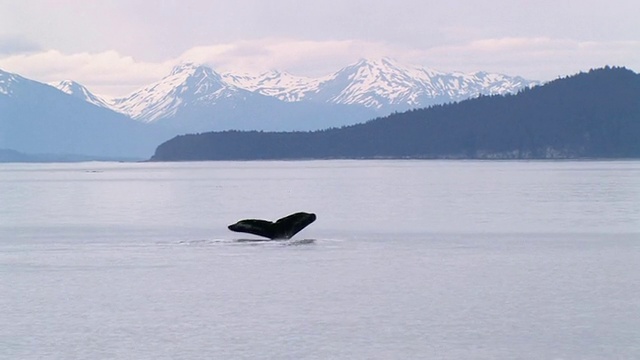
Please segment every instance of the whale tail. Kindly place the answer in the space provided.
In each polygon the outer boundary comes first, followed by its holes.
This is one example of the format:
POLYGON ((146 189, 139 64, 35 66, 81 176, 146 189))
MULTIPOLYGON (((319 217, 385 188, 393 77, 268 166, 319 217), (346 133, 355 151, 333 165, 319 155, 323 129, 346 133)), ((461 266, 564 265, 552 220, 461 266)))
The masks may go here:
POLYGON ((274 222, 257 219, 249 219, 241 220, 234 224, 228 226, 229 230, 239 232, 248 233, 272 239, 289 239, 316 220, 316 215, 312 213, 298 212, 279 219, 274 222))

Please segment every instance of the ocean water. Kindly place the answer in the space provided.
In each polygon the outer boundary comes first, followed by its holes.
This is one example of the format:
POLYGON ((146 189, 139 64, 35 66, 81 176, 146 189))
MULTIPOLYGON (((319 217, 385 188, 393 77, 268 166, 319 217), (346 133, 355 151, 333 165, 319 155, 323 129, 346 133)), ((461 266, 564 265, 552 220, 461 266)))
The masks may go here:
POLYGON ((0 164, 0 359, 640 359, 640 161, 537 162, 427 161, 277 161, 269 162, 9 164, 0 164), (318 220, 289 241, 255 242, 258 237, 229 232, 225 226, 244 218, 274 219, 298 211, 316 212, 318 220))

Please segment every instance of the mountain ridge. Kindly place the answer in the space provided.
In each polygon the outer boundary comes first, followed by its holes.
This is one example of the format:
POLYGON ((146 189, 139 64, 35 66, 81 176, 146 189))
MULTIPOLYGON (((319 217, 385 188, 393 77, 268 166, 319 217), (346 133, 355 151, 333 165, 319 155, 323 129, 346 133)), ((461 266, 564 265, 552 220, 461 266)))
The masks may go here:
POLYGON ((178 136, 160 145, 151 160, 156 161, 299 159, 330 158, 449 158, 472 159, 544 159, 567 158, 640 158, 640 75, 626 68, 606 67, 552 81, 544 85, 522 90, 516 94, 483 96, 477 98, 400 113, 343 128, 301 133, 283 132, 251 132, 229 131, 178 136))
MULTIPOLYGON (((102 105, 137 120, 148 123, 175 116, 181 106, 188 106, 188 99, 183 95, 188 92, 190 86, 203 86, 192 82, 206 82, 208 89, 191 91, 191 100, 212 105, 224 98, 240 97, 245 99, 255 94, 277 99, 284 102, 306 102, 362 106, 371 110, 378 115, 441 103, 457 101, 482 95, 514 93, 523 88, 541 84, 537 81, 527 80, 521 77, 479 72, 465 74, 459 72, 447 73, 428 68, 401 64, 389 58, 377 60, 362 59, 329 75, 318 77, 295 76, 286 72, 274 70, 256 75, 217 72, 209 66, 188 62, 175 66, 170 74, 155 82, 145 86, 124 97, 106 99, 94 94, 86 95, 87 99, 103 99, 102 105)), ((57 88, 67 92, 62 86, 57 88)))
MULTIPOLYGON (((425 77, 438 75, 435 71, 409 69, 389 60, 363 60, 326 77, 310 78, 300 77, 277 71, 266 72, 258 76, 218 73, 210 67, 193 63, 183 63, 174 67, 168 75, 124 97, 113 99, 94 94, 82 84, 69 80, 45 84, 0 69, 0 146, 28 153, 75 154, 102 157, 147 157, 160 142, 179 134, 227 130, 292 131, 307 131, 354 125, 401 109, 418 107, 430 102, 451 102, 458 98, 475 95, 462 76, 448 78, 456 86, 440 93, 425 91, 425 80, 415 80, 416 74, 423 73, 425 77), (464 89, 465 93, 451 97, 457 89, 464 89)), ((485 78, 465 76, 486 88, 487 93, 501 91, 514 84, 513 90, 528 85, 523 82, 512 81, 505 86, 500 86, 501 75, 490 75, 485 78), (488 85, 496 87, 493 91, 488 85)), ((445 78, 439 78, 440 88, 447 85, 445 78)))

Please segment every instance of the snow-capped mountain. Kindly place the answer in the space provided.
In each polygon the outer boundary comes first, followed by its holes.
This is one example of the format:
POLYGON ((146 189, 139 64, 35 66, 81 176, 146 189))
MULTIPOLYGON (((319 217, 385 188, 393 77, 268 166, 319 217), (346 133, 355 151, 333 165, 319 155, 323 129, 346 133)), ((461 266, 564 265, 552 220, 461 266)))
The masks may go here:
POLYGON ((468 74, 460 73, 446 73, 423 67, 402 65, 388 58, 377 60, 363 60, 342 69, 332 75, 320 78, 297 77, 290 74, 276 71, 262 74, 257 76, 245 75, 224 74, 223 78, 238 87, 270 96, 274 96, 284 101, 308 101, 358 105, 374 109, 381 113, 396 111, 471 98, 483 94, 487 95, 512 93, 537 83, 523 78, 482 72, 468 74))
POLYGON ((64 80, 58 82, 50 83, 48 84, 68 94, 92 104, 102 107, 111 108, 109 101, 91 92, 84 86, 72 80, 64 80))
POLYGON ((331 126, 340 126, 345 124, 344 120, 359 122, 367 120, 372 114, 357 107, 335 106, 331 104, 321 104, 283 101, 276 97, 251 89, 240 88, 207 66, 185 63, 173 68, 170 74, 162 79, 139 90, 124 98, 112 99, 109 103, 110 108, 144 123, 160 125, 177 133, 235 129, 240 130, 313 130, 331 126))
POLYGON ((186 63, 173 68, 170 74, 162 79, 139 90, 124 98, 115 99, 111 101, 110 107, 135 119, 145 122, 152 122, 160 119, 175 116, 181 108, 196 105, 214 105, 220 100, 251 95, 251 92, 238 88, 224 81, 220 75, 212 69, 205 66, 186 63))
POLYGON ((331 80, 326 81, 317 93, 320 99, 336 103, 349 104, 361 104, 381 110, 404 110, 409 108, 424 107, 438 103, 454 101, 475 97, 481 94, 505 94, 515 92, 533 83, 519 77, 513 77, 497 74, 476 73, 472 74, 454 73, 449 74, 426 68, 400 65, 389 58, 375 61, 362 60, 355 64, 347 67, 334 74, 331 80))
MULTIPOLYGON (((85 87, 71 80, 62 81, 46 87, 68 94, 71 98, 119 113, 140 123, 159 125, 164 134, 235 129, 240 130, 269 130, 274 131, 315 130, 354 124, 393 112, 461 100, 483 94, 502 94, 514 92, 536 83, 521 78, 481 72, 469 74, 441 72, 423 67, 402 65, 387 58, 378 60, 362 60, 327 76, 315 78, 295 76, 285 72, 273 71, 257 75, 227 73, 221 74, 204 65, 184 63, 173 68, 167 76, 125 97, 112 99, 106 99, 92 93, 85 87)), ((0 72, 0 95, 14 95, 17 83, 28 80, 14 74, 0 72)))

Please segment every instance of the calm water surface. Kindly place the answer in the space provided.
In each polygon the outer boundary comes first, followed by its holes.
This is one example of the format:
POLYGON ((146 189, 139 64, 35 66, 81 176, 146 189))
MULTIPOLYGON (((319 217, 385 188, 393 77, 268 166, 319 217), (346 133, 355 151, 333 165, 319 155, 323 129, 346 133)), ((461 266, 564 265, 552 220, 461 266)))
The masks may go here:
POLYGON ((0 359, 573 359, 640 359, 640 162, 322 161, 299 162, 107 163, 55 164, 0 164, 0 359), (314 211, 319 219, 289 242, 250 242, 255 237, 229 232, 225 226, 242 218, 277 218, 296 211, 314 211))

